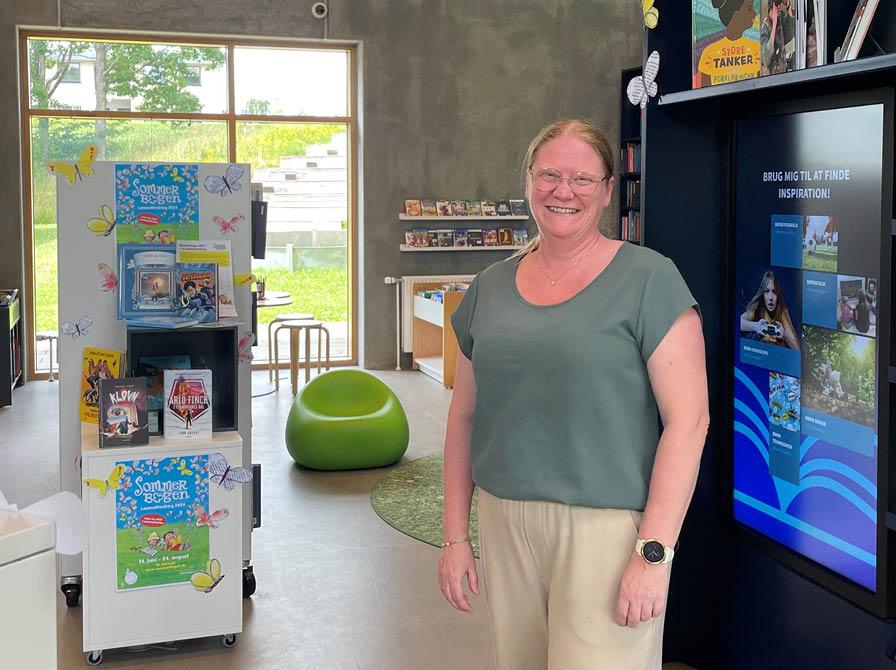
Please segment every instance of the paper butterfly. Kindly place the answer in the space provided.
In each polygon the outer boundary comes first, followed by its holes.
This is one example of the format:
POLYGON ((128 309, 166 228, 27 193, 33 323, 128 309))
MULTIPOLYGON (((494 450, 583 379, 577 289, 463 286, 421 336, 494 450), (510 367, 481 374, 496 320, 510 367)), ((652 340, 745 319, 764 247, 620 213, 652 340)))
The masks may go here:
POLYGON ((61 328, 62 332, 73 337, 80 337, 88 334, 88 328, 95 322, 89 315, 84 315, 76 323, 69 321, 63 322, 61 328))
POLYGON ((227 508, 216 510, 210 514, 200 504, 194 505, 196 521, 196 526, 206 526, 210 528, 217 528, 220 522, 229 517, 229 512, 227 508))
POLYGON ((47 165, 49 172, 57 176, 64 176, 69 186, 74 186, 76 180, 81 181, 84 177, 88 177, 94 175, 93 164, 98 154, 98 149, 96 145, 92 144, 84 149, 78 159, 73 163, 65 161, 50 161, 47 165))
POLYGON ((206 593, 210 593, 220 582, 225 577, 221 572, 221 567, 218 559, 211 559, 208 563, 206 571, 200 571, 192 574, 190 580, 194 588, 198 591, 206 593))
POLYGON ((240 286, 248 286, 255 282, 256 278, 254 274, 250 273, 236 273, 234 276, 234 281, 235 285, 240 286))
POLYGON ((106 480, 94 479, 88 478, 83 480, 86 485, 90 488, 98 489, 100 497, 105 497, 106 493, 108 489, 115 490, 120 488, 122 479, 125 469, 125 465, 116 465, 106 480))
POLYGON ((109 265, 101 262, 97 266, 98 271, 103 279, 99 286, 102 291, 107 292, 113 292, 117 287, 117 277, 115 273, 109 265))
POLYGON ((178 465, 178 469, 179 473, 183 476, 189 476, 193 474, 193 471, 188 469, 186 466, 186 461, 181 459, 178 465))
POLYGON ((642 11, 645 25, 647 28, 652 29, 656 27, 658 22, 659 12, 654 6, 654 0, 641 0, 642 11))
POLYGON ((99 210, 100 218, 90 218, 87 223, 87 228, 97 236, 109 236, 116 226, 116 217, 111 207, 105 204, 99 210))
POLYGON ((178 168, 174 167, 171 172, 172 179, 175 181, 183 182, 185 181, 183 177, 179 175, 178 168))
POLYGON ((221 233, 234 233, 238 232, 237 223, 245 220, 245 216, 242 214, 238 214, 229 220, 216 216, 212 217, 213 221, 219 228, 221 233))
POLYGON ((255 334, 250 331, 244 334, 238 343, 238 357, 240 361, 245 361, 250 362, 253 358, 251 347, 255 340, 255 334))
POLYGON ((644 109, 650 97, 656 96, 657 92, 657 85, 655 81, 659 68, 660 57, 658 51, 653 51, 650 55, 644 68, 644 72, 643 76, 637 76, 630 80, 627 87, 627 94, 629 99, 632 104, 637 105, 644 109))
POLYGON ((216 193, 222 196, 232 193, 241 189, 241 185, 238 180, 244 173, 244 168, 238 165, 228 165, 224 177, 214 176, 205 177, 204 184, 205 189, 211 193, 216 193))
POLYGON ((236 483, 244 484, 250 482, 253 478, 251 470, 241 467, 231 467, 223 454, 219 453, 214 453, 209 455, 208 467, 209 479, 220 486, 223 485, 226 490, 232 490, 236 483))

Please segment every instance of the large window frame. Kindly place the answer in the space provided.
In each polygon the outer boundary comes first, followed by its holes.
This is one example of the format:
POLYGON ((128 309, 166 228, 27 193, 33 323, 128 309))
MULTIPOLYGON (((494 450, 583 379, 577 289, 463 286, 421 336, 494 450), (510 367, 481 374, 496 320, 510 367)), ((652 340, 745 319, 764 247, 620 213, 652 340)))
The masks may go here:
MULTIPOLYGON (((359 305, 358 294, 358 194, 359 172, 358 157, 359 135, 357 118, 358 114, 357 48, 356 44, 294 39, 217 38, 173 33, 151 35, 97 31, 87 32, 27 29, 19 31, 19 60, 20 112, 25 276, 25 308, 28 337, 27 379, 47 379, 51 373, 36 371, 35 342, 35 271, 32 196, 31 122, 38 118, 215 121, 226 121, 228 161, 236 163, 237 147, 237 124, 243 122, 307 123, 344 124, 348 130, 348 228, 347 253, 348 297, 348 358, 333 360, 332 366, 356 366, 358 358, 359 305), (166 43, 226 48, 227 109, 224 113, 180 112, 96 111, 31 107, 29 87, 28 42, 31 38, 90 41, 166 43), (285 48, 341 51, 347 53, 347 116, 329 116, 236 114, 235 93, 234 54, 237 47, 285 48)), ((268 364, 256 363, 252 369, 265 369, 268 364)))

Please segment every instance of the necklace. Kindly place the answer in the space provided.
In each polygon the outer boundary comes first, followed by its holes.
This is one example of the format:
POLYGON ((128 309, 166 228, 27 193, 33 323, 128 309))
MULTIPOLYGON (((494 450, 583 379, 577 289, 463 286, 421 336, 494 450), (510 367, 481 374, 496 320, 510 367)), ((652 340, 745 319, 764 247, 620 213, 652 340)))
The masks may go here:
POLYGON ((550 287, 554 287, 559 280, 573 269, 590 251, 596 245, 600 238, 598 236, 578 257, 570 266, 559 275, 555 277, 551 277, 547 272, 541 260, 541 255, 537 254, 535 258, 537 264, 540 270, 548 280, 550 287))

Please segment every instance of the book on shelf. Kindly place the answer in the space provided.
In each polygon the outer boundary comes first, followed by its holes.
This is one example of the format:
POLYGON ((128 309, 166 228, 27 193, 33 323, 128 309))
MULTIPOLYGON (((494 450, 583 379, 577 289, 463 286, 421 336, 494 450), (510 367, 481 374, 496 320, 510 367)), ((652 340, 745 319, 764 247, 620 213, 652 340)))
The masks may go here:
POLYGON ((498 235, 496 229, 483 229, 483 246, 498 246, 498 235))
POLYGON ((760 7, 760 75, 764 76, 792 71, 800 68, 800 60, 804 58, 805 51, 801 51, 803 40, 804 11, 802 17, 798 9, 798 0, 762 0, 760 7))
POLYGON ((406 241, 409 237, 408 245, 415 247, 426 247, 430 246, 429 241, 429 235, 427 229, 416 228, 411 231, 406 232, 406 241))
POLYGON ((422 216, 422 204, 420 200, 413 199, 405 200, 405 214, 408 216, 422 216))
POLYGON ((640 242, 640 212, 635 211, 631 211, 621 216, 620 234, 620 238, 624 241, 640 242))
POLYGON ((126 323, 129 328, 147 328, 170 329, 181 329, 200 325, 200 321, 196 318, 172 316, 151 316, 127 318, 126 323))
POLYGON ((692 85, 694 89, 757 77, 760 71, 760 33, 752 7, 734 7, 734 2, 725 3, 721 8, 715 8, 711 0, 692 0, 691 44, 692 48, 692 85))
POLYGON ((447 200, 437 200, 436 203, 437 216, 452 216, 453 214, 451 207, 451 202, 447 200))
POLYGON ((457 216, 467 216, 467 205, 466 201, 462 200, 452 200, 451 203, 452 211, 452 215, 457 216))
POLYGON ((89 347, 84 347, 82 355, 82 370, 80 386, 80 421, 90 423, 98 423, 98 416, 99 386, 101 381, 118 378, 120 374, 124 356, 123 352, 89 347))
POLYGON ((497 237, 499 246, 513 246, 514 242, 513 237, 513 229, 509 227, 501 227, 497 229, 497 237))
POLYGON ((510 203, 512 215, 519 216, 524 216, 528 215, 528 212, 526 202, 524 199, 510 199, 510 203))
POLYGON ((432 199, 423 199, 421 202, 421 210, 422 216, 437 216, 436 200, 432 199))
POLYGON ((628 174, 640 172, 641 156, 641 151, 640 142, 628 142, 622 147, 621 154, 622 171, 628 174))
POLYGON ((489 200, 482 200, 481 203, 481 212, 482 216, 496 216, 496 205, 495 201, 489 200))
POLYGON ((217 301, 218 273, 216 263, 180 263, 177 270, 177 303, 178 311, 176 316, 181 319, 196 319, 198 323, 213 323, 218 321, 217 301))
POLYGON ((473 247, 484 246, 483 231, 481 228, 472 228, 467 230, 467 236, 468 246, 473 247))
POLYGON ((495 210, 497 216, 510 216, 512 213, 509 200, 499 200, 495 202, 495 210))
POLYGON ((438 230, 430 229, 426 231, 428 239, 428 244, 425 246, 432 247, 439 247, 438 230))
POLYGON ((483 214, 482 208, 479 200, 466 200, 466 216, 482 216, 483 214))
POLYGON ((859 0, 845 36, 843 43, 835 52, 835 62, 853 60, 857 57, 866 38, 880 0, 859 0))
POLYGON ((166 439, 174 439, 212 437, 212 371, 205 369, 169 370, 163 371, 165 404, 164 415, 164 435, 166 439))
POLYGON ((467 229, 454 229, 454 247, 468 247, 468 233, 467 229))
POLYGON ((451 229, 440 229, 437 231, 438 247, 454 247, 454 231, 451 229))
POLYGON ((142 377, 119 378, 100 381, 98 410, 99 418, 99 448, 149 445, 148 415, 147 410, 147 388, 146 379, 142 377))
POLYGON ((164 371, 168 369, 190 369, 192 364, 189 355, 169 355, 165 356, 140 356, 134 369, 135 375, 146 377, 147 395, 148 429, 150 435, 158 435, 162 433, 164 402, 164 371))
POLYGON ((525 246, 528 242, 528 231, 525 229, 513 229, 513 242, 514 246, 525 246))

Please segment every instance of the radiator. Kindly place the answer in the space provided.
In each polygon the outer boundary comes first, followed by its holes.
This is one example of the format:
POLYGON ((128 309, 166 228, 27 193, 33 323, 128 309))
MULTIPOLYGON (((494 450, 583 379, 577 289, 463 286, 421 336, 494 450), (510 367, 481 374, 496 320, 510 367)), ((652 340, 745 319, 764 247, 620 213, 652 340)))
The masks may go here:
POLYGON ((434 275, 404 276, 400 278, 400 299, 399 303, 400 325, 400 344, 402 351, 410 354, 413 350, 413 327, 414 283, 437 282, 443 283, 470 282, 476 274, 466 274, 464 275, 434 275))

